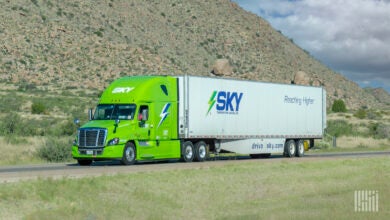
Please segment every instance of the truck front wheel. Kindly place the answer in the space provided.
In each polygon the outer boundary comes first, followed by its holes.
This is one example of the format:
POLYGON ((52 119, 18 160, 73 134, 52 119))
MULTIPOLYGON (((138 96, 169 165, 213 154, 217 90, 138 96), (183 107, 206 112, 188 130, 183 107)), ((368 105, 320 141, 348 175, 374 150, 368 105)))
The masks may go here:
POLYGON ((290 140, 286 142, 285 151, 284 155, 287 157, 294 157, 296 152, 296 145, 294 140, 290 140))
POLYGON ((123 156, 121 162, 124 165, 131 165, 135 163, 136 159, 136 152, 135 147, 133 143, 129 142, 130 143, 127 143, 124 149, 123 156))
POLYGON ((192 162, 194 158, 194 147, 191 141, 187 141, 185 142, 184 142, 182 150, 182 157, 185 162, 192 162))
POLYGON ((195 149, 195 161, 203 162, 204 161, 207 159, 207 146, 205 142, 204 141, 200 141, 196 143, 194 147, 195 149))

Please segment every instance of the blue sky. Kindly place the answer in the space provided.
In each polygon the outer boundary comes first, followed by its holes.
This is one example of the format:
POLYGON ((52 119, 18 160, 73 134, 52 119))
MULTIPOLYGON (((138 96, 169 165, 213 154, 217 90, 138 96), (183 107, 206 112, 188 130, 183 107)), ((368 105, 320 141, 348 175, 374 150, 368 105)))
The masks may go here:
POLYGON ((275 29, 279 30, 287 37, 293 39, 296 44, 307 51, 317 59, 335 71, 343 75, 357 83, 362 87, 381 87, 385 89, 390 93, 390 0, 269 0, 233 0, 246 10, 255 13, 269 22, 275 29))

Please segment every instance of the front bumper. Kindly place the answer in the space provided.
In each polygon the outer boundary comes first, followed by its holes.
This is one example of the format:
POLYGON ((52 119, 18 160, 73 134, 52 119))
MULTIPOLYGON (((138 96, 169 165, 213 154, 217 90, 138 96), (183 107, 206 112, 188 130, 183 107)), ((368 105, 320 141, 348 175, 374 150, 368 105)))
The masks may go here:
POLYGON ((103 147, 105 148, 95 149, 80 148, 77 146, 72 146, 72 157, 75 159, 89 159, 93 160, 116 159, 121 159, 123 155, 124 146, 126 146, 123 144, 117 144, 119 145, 107 146, 103 147))

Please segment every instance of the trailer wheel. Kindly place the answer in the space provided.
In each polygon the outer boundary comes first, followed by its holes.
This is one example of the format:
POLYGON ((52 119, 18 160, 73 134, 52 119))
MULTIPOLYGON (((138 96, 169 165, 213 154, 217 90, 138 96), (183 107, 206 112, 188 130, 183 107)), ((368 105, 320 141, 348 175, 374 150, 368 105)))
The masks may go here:
POLYGON ((194 158, 194 147, 191 141, 187 141, 185 142, 184 142, 182 150, 182 157, 185 162, 192 162, 194 158))
POLYGON ((299 157, 303 157, 304 155, 304 151, 305 151, 304 147, 304 143, 303 140, 298 140, 296 143, 296 156, 299 157))
POLYGON ((124 165, 131 165, 135 163, 136 159, 136 152, 135 147, 133 143, 129 142, 130 143, 127 143, 124 149, 123 156, 121 162, 124 165))
POLYGON ((296 149, 296 145, 294 140, 290 140, 286 142, 285 151, 285 156, 288 157, 294 157, 295 155, 296 149))
POLYGON ((92 164, 92 160, 78 160, 78 164, 81 166, 87 166, 92 164))
POLYGON ((205 142, 204 141, 200 141, 196 143, 194 147, 195 149, 195 161, 202 162, 206 160, 208 155, 207 148, 207 146, 205 142))

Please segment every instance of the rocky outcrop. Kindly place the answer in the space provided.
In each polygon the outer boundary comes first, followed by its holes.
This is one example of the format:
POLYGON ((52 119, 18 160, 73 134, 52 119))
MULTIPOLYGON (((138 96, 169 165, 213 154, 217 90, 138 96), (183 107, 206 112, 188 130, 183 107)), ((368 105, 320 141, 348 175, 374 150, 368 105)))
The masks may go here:
POLYGON ((302 71, 298 71, 295 75, 293 80, 294 84, 301 85, 310 85, 310 78, 306 73, 302 71))
POLYGON ((233 72, 233 70, 229 63, 230 62, 226 59, 220 59, 216 60, 213 66, 211 73, 218 76, 228 76, 232 74, 233 72))

